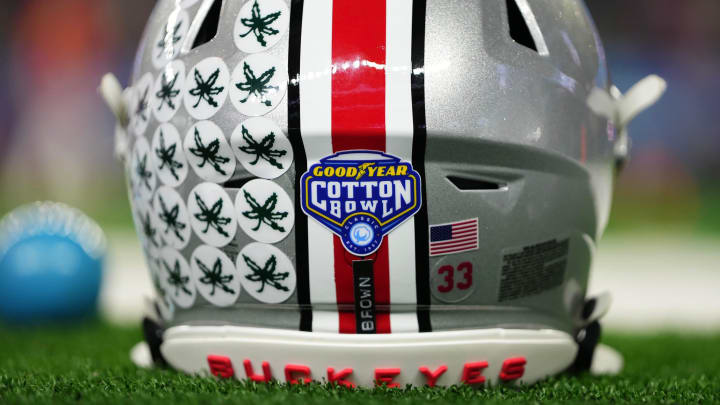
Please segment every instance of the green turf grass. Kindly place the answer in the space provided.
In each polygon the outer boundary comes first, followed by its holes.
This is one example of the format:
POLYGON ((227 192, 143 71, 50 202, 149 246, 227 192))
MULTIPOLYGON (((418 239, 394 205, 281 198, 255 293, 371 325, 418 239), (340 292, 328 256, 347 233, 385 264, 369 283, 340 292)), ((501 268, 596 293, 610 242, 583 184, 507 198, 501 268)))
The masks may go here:
POLYGON ((445 389, 401 389, 351 390, 317 385, 288 387, 281 385, 266 386, 234 381, 220 381, 210 378, 193 378, 171 371, 137 369, 129 362, 128 351, 140 338, 140 330, 117 328, 100 324, 90 324, 70 329, 16 330, 0 327, 0 403, 152 403, 172 404, 185 403, 300 404, 355 404, 370 405, 383 403, 406 404, 436 403, 447 404, 554 402, 687 403, 702 403, 720 401, 720 336, 608 336, 605 341, 619 349, 626 356, 627 366, 623 374, 617 377, 563 376, 529 387, 518 388, 502 387, 474 390, 464 387, 445 389))

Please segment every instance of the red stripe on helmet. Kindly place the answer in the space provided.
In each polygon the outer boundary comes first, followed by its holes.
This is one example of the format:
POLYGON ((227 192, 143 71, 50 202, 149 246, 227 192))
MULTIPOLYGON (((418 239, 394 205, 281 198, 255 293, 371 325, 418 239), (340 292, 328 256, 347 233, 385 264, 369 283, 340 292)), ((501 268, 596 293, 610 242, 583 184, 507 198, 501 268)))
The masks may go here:
MULTIPOLYGON (((332 87, 332 142, 334 152, 360 149, 382 151, 386 150, 385 102, 386 24, 386 0, 357 1, 353 0, 333 0, 332 59, 333 64, 332 87)), ((340 333, 356 333, 355 314, 343 310, 349 304, 354 304, 353 275, 352 263, 346 260, 346 252, 338 236, 334 236, 334 246, 336 290, 340 312, 340 333)), ((390 333, 389 307, 390 301, 387 237, 377 254, 374 268, 376 305, 387 307, 376 311, 377 333, 390 333)))

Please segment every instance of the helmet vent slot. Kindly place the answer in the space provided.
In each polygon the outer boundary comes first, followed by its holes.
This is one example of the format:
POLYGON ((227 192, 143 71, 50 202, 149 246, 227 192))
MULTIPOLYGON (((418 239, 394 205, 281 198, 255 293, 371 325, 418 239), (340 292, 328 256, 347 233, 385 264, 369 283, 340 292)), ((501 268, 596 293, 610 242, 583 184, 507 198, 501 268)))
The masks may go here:
POLYGON ((500 183, 490 180, 477 179, 473 179, 465 177, 449 176, 446 178, 457 188, 462 191, 484 191, 501 190, 506 188, 507 184, 500 183))
POLYGON ((214 0, 204 17, 203 21, 199 29, 195 38, 191 49, 194 49, 211 41, 217 34, 222 6, 222 0, 214 0))
POLYGON ((548 49, 537 21, 532 11, 528 0, 506 0, 508 21, 510 36, 516 43, 532 50, 543 56, 549 55, 548 49))
POLYGON ((524 17, 516 1, 517 0, 506 0, 510 33, 511 38, 517 43, 533 50, 537 52, 538 50, 535 41, 524 17))

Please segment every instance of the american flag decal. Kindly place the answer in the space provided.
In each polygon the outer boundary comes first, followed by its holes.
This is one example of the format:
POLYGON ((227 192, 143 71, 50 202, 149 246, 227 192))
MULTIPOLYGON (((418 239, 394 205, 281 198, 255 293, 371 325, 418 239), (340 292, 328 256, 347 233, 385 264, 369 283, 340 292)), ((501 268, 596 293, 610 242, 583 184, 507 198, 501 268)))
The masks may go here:
POLYGON ((458 253, 475 250, 479 248, 478 225, 478 218, 466 220, 458 222, 430 226, 430 256, 437 256, 458 253))

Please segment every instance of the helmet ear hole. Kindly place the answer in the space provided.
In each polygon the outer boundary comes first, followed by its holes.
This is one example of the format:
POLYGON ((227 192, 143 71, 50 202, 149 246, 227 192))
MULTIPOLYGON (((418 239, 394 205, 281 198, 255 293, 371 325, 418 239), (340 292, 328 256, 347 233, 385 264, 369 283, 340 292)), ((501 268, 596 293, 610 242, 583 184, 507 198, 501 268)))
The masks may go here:
MULTIPOLYGON (((194 49, 211 41, 217 34, 222 6, 222 0, 214 0, 204 17, 202 24, 201 24, 193 43, 191 49, 194 49)), ((200 17, 199 13, 198 17, 200 17)))

